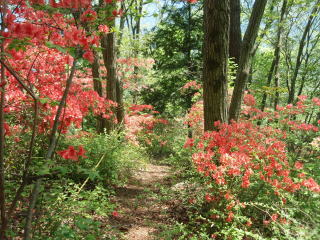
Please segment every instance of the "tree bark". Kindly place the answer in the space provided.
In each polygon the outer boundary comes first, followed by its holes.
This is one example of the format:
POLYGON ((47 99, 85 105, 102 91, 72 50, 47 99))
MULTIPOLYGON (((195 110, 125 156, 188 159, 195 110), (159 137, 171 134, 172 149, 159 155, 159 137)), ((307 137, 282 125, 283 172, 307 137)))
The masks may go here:
MULTIPOLYGON (((113 32, 111 33, 106 34, 102 37, 101 44, 102 48, 103 46, 103 54, 104 64, 107 71, 107 80, 106 95, 106 99, 115 102, 117 102, 116 85, 117 80, 116 67, 116 50, 115 46, 116 42, 115 37, 115 33, 113 32)), ((106 121, 106 129, 109 134, 115 127, 114 120, 114 118, 111 118, 106 121)), ((116 109, 112 109, 115 114, 116 109)))
MULTIPOLYGON (((0 234, 0 239, 6 239, 7 222, 6 211, 6 207, 5 184, 5 158, 4 154, 5 148, 5 136, 4 121, 5 89, 6 82, 5 71, 5 66, 1 62, 1 70, 0 75, 1 73, 0 81, 1 79, 0 94, 0 150, 0 213, 1 211, 0 217, 1 221, 0 234)), ((7 5, 6 1, 3 1, 1 5, 1 35, 5 28, 4 20, 6 15, 7 5)), ((3 62, 4 56, 4 46, 2 41, 1 46, 1 59, 3 62)))
POLYGON ((204 130, 209 131, 214 130, 214 122, 216 121, 227 122, 227 72, 229 44, 230 7, 229 0, 204 0, 204 32, 203 65, 203 88, 204 110, 204 130))
MULTIPOLYGON (((94 61, 92 65, 92 75, 93 79, 94 91, 96 91, 100 97, 103 97, 103 91, 102 84, 100 76, 100 70, 99 55, 97 51, 93 51, 94 57, 94 61)), ((96 129, 98 133, 103 133, 103 129, 105 128, 105 120, 102 116, 98 116, 97 119, 97 124, 96 129)))
POLYGON ((231 102, 229 120, 233 120, 237 121, 239 117, 243 96, 250 69, 250 65, 251 53, 253 49, 255 41, 256 40, 259 28, 263 15, 267 1, 268 0, 256 0, 253 6, 253 9, 250 17, 249 24, 245 33, 241 48, 240 62, 238 67, 237 76, 231 102))
MULTIPOLYGON (((0 239, 4 239, 6 238, 5 233, 7 226, 7 221, 5 209, 6 202, 5 193, 5 183, 4 172, 5 168, 4 163, 5 165, 4 150, 5 137, 4 120, 4 115, 5 93, 5 71, 4 66, 5 65, 1 64, 1 81, 0 94, 1 94, 0 101, 0 204, 1 218, 0 239)), ((1 47, 1 52, 3 52, 3 44, 1 47)))
POLYGON ((230 31, 229 52, 229 57, 232 58, 235 63, 239 66, 240 55, 241 43, 242 39, 241 36, 241 20, 240 16, 241 12, 241 7, 240 0, 230 0, 230 31))

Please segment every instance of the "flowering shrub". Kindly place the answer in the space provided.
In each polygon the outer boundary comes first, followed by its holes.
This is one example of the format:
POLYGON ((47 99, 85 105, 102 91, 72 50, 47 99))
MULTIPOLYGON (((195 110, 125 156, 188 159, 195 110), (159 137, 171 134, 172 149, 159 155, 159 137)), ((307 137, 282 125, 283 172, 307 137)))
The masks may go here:
POLYGON ((78 161, 78 160, 80 156, 84 158, 86 158, 85 153, 86 152, 82 146, 79 146, 77 151, 74 147, 75 146, 69 146, 68 149, 56 152, 61 156, 61 157, 65 159, 69 159, 74 161, 78 161))
POLYGON ((194 103, 188 113, 185 120, 185 124, 189 125, 193 130, 194 134, 197 136, 201 135, 204 129, 203 110, 203 101, 199 101, 195 103, 194 103))
POLYGON ((145 144, 149 145, 152 144, 152 138, 158 135, 153 136, 153 131, 157 125, 162 124, 168 124, 168 120, 157 118, 153 115, 159 112, 153 110, 153 106, 149 105, 135 105, 135 104, 129 107, 129 112, 125 119, 125 123, 127 127, 127 132, 126 136, 128 140, 137 145, 141 144, 145 144))
POLYGON ((152 59, 146 58, 148 59, 140 58, 119 58, 118 60, 117 58, 118 68, 118 76, 122 78, 122 80, 124 83, 124 88, 129 90, 132 91, 139 91, 145 86, 142 84, 146 80, 146 76, 150 73, 147 73, 153 66, 155 62, 154 59, 152 59), (136 69, 138 68, 140 69, 137 73, 136 69))
MULTIPOLYGON (((309 199, 314 199, 320 193, 320 187, 316 180, 318 176, 312 176, 307 166, 312 165, 312 169, 319 165, 312 158, 316 156, 319 136, 318 126, 305 121, 305 116, 317 111, 320 106, 316 98, 308 102, 307 97, 301 97, 295 106, 278 107, 276 111, 262 112, 255 107, 255 100, 253 96, 248 94, 244 98, 243 118, 238 122, 225 123, 215 122, 216 131, 208 132, 198 135, 194 139, 188 138, 185 144, 185 148, 192 148, 194 152, 192 158, 197 171, 200 175, 203 182, 203 199, 198 199, 199 214, 204 222, 208 236, 218 239, 247 239, 252 236, 255 240, 277 235, 279 239, 292 239, 298 230, 300 235, 301 239, 307 239, 308 230, 304 234, 302 228, 307 229, 307 224, 302 227, 298 222, 295 206, 291 202, 297 204, 297 201, 302 200, 301 195, 309 196, 309 199)), ((191 124, 197 128, 202 126, 201 119, 196 118, 196 124, 191 124)), ((201 111, 196 109, 191 109, 190 113, 197 117, 201 111)), ((193 199, 192 204, 196 204, 193 199)))

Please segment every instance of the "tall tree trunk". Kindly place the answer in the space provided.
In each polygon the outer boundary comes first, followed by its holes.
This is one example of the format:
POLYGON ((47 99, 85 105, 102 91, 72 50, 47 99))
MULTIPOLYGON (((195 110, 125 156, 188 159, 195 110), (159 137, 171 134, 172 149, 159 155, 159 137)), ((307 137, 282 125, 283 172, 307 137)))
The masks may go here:
MULTIPOLYGON (((141 19, 143 7, 143 0, 137 0, 135 7, 136 13, 137 11, 137 16, 135 16, 135 24, 132 26, 134 26, 132 29, 133 39, 136 45, 140 40, 141 24, 141 19)), ((139 67, 138 66, 134 66, 134 74, 135 78, 134 78, 136 86, 137 84, 138 86, 138 79, 137 79, 139 71, 139 67)), ((136 104, 138 103, 138 92, 135 90, 133 93, 133 103, 136 104)), ((135 48, 133 52, 134 56, 134 58, 138 58, 139 53, 139 49, 135 48)))
MULTIPOLYGON (((257 50, 258 50, 263 38, 265 37, 267 33, 270 29, 271 28, 275 18, 271 17, 268 19, 267 18, 265 25, 258 38, 261 41, 257 41, 254 46, 251 52, 251 57, 252 59, 255 57, 257 50)), ((252 83, 253 75, 253 65, 251 61, 250 67, 248 80, 248 84, 252 83)), ((268 11, 271 14, 269 15, 273 15, 273 11, 277 0, 272 0, 269 6, 268 11)), ((266 85, 269 86, 270 86, 271 82, 270 83, 266 85)), ((263 100, 266 101, 266 100, 267 99, 263 100)), ((261 105, 263 105, 262 103, 261 105)))
MULTIPOLYGON (((253 49, 252 48, 251 57, 253 58, 255 55, 262 41, 261 41, 264 38, 269 31, 272 26, 273 22, 274 22, 274 18, 272 17, 269 17, 266 21, 265 25, 258 38, 261 39, 259 42, 258 40, 256 43, 253 49)), ((272 0, 267 11, 271 16, 275 15, 273 13, 273 11, 274 9, 278 0, 272 0)))
POLYGON ((241 50, 240 61, 237 73, 237 76, 231 102, 229 120, 238 120, 239 116, 244 92, 249 73, 250 69, 250 63, 251 53, 253 49, 255 41, 256 40, 259 28, 263 15, 267 1, 268 0, 256 0, 253 6, 253 9, 250 17, 249 24, 245 33, 243 41, 241 46, 241 50))
POLYGON ((117 77, 116 86, 116 97, 117 107, 116 112, 117 120, 118 124, 121 124, 121 126, 124 122, 124 118, 125 114, 124 110, 123 93, 123 82, 118 78, 117 77))
MULTIPOLYGON (((0 207, 1 215, 0 213, 1 222, 0 220, 1 225, 0 230, 0 239, 6 239, 7 219, 6 212, 5 183, 5 159, 4 154, 5 144, 5 140, 4 117, 5 94, 6 77, 5 76, 5 68, 3 64, 1 64, 1 70, 0 75, 1 73, 0 99, 0 207)), ((1 8, 1 33, 3 33, 5 26, 4 21, 7 8, 6 1, 2 1, 1 8)), ((4 47, 2 42, 1 44, 1 61, 4 57, 4 47)))
MULTIPOLYGON (((119 34, 117 38, 117 56, 120 56, 120 48, 119 48, 122 42, 123 36, 123 32, 125 25, 126 17, 124 13, 120 18, 119 25, 119 34)), ((122 1, 120 7, 122 9, 125 11, 125 3, 126 2, 122 1)))
MULTIPOLYGON (((274 58, 272 62, 269 70, 268 75, 266 86, 266 87, 270 87, 272 79, 272 78, 274 71, 276 63, 276 60, 274 55, 274 58)), ((263 97, 262 95, 261 108, 260 106, 261 111, 264 111, 266 105, 267 99, 267 92, 264 92, 263 97)))
MULTIPOLYGON (((116 45, 115 36, 115 32, 113 32, 104 35, 101 40, 101 45, 103 48, 103 56, 105 67, 107 71, 106 97, 107 100, 110 100, 114 102, 117 102, 116 93, 116 84, 117 80, 116 67, 116 52, 115 43, 116 45)), ((109 134, 115 127, 114 120, 116 120, 112 117, 106 121, 106 129, 109 134)), ((113 108, 113 112, 117 111, 113 108)))
POLYGON ((241 38, 241 20, 240 16, 241 12, 241 7, 240 0, 230 0, 230 31, 229 52, 229 57, 232 58, 235 63, 239 66, 240 55, 241 43, 242 39, 241 38))
MULTIPOLYGON (((51 159, 52 159, 55 147, 56 147, 57 142, 57 138, 56 136, 60 122, 60 118, 68 96, 72 83, 75 74, 77 62, 77 57, 73 59, 73 64, 71 69, 70 74, 67 80, 63 95, 59 103, 55 118, 49 139, 49 145, 45 158, 47 161, 51 159)), ((36 182, 34 186, 34 189, 31 195, 31 199, 28 210, 25 226, 24 240, 28 240, 31 239, 31 227, 35 205, 40 192, 40 188, 42 184, 42 180, 41 178, 36 180, 36 182)))
POLYGON ((275 50, 274 54, 276 62, 275 66, 274 73, 275 78, 274 79, 276 91, 275 95, 274 104, 274 110, 276 110, 276 108, 279 102, 280 96, 279 90, 280 84, 279 64, 280 60, 280 55, 282 47, 282 35, 284 27, 284 18, 287 11, 288 1, 289 0, 283 0, 280 17, 277 36, 277 41, 275 50))
POLYGON ((204 0, 204 32, 203 65, 203 88, 204 110, 204 130, 207 131, 214 130, 214 122, 216 121, 227 122, 227 72, 229 44, 230 7, 229 0, 204 0))
MULTIPOLYGON (((5 209, 5 189, 4 166, 5 162, 4 153, 5 134, 4 123, 4 115, 5 93, 5 70, 3 64, 1 64, 1 80, 0 95, 1 93, 0 102, 0 204, 1 218, 0 239, 4 239, 6 238, 5 233, 7 226, 7 221, 5 209)), ((3 53, 3 45, 1 45, 1 53, 3 53)))
MULTIPOLYGON (((123 98, 123 84, 122 80, 118 77, 117 76, 116 87, 116 100, 118 105, 116 111, 117 118, 117 122, 120 124, 124 123, 124 115, 125 117, 123 98)), ((116 50, 117 56, 120 56, 120 47, 122 42, 123 36, 123 32, 125 24, 125 15, 122 15, 120 19, 119 28, 119 35, 117 39, 117 43, 116 50)), ((121 9, 125 9, 125 1, 121 2, 121 9)))
MULTIPOLYGON (((103 97, 103 91, 102 84, 100 76, 100 65, 99 61, 100 59, 99 54, 97 51, 93 51, 94 55, 94 61, 92 65, 92 75, 93 79, 94 91, 96 91, 100 97, 103 97)), ((98 116, 97 119, 97 125, 96 129, 98 133, 103 133, 103 129, 105 128, 105 120, 102 116, 98 116)))
POLYGON ((320 1, 318 0, 315 4, 308 18, 308 21, 306 25, 302 36, 299 45, 298 53, 297 55, 295 67, 293 75, 291 79, 291 86, 289 89, 288 103, 293 103, 295 97, 295 93, 296 83, 297 77, 302 63, 303 55, 303 48, 304 50, 307 35, 310 30, 312 26, 314 17, 315 17, 319 10, 319 5, 320 1))
MULTIPOLYGON (((192 4, 190 3, 186 3, 187 5, 187 15, 188 13, 186 32, 185 37, 185 41, 184 45, 186 46, 185 52, 186 60, 186 64, 188 69, 187 72, 188 76, 187 74, 188 81, 192 80, 194 75, 193 70, 193 66, 191 57, 192 45, 191 35, 192 17, 192 4)), ((192 100, 193 94, 189 92, 187 92, 185 98, 186 99, 187 111, 189 112, 192 106, 192 100)), ((188 124, 188 137, 191 138, 193 134, 192 129, 190 124, 188 124)))
MULTIPOLYGON (((282 6, 279 20, 278 25, 278 27, 274 50, 273 59, 268 75, 267 83, 267 87, 270 87, 272 80, 274 74, 275 77, 275 86, 279 88, 279 77, 278 73, 280 57, 281 47, 282 43, 281 38, 282 40, 282 34, 284 17, 287 7, 287 0, 284 0, 282 6)), ((264 111, 266 105, 267 95, 266 91, 263 95, 261 106, 261 110, 264 111)), ((279 99, 279 93, 280 92, 276 91, 275 102, 275 107, 278 103, 279 99)))

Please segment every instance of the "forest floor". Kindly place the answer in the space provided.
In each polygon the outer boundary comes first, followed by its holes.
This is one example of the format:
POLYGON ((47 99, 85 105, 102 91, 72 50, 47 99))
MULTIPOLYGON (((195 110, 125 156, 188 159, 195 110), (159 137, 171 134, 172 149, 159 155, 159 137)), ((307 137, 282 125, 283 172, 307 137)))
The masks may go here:
POLYGON ((166 226, 170 226, 170 222, 173 221, 171 212, 172 210, 172 200, 166 199, 163 193, 164 189, 170 189, 172 185, 172 175, 170 167, 151 164, 147 164, 144 168, 136 171, 129 183, 122 187, 116 189, 115 201, 118 207, 117 210, 118 215, 113 216, 111 223, 116 230, 122 234, 120 239, 129 240, 152 240, 156 239, 161 227, 166 226))

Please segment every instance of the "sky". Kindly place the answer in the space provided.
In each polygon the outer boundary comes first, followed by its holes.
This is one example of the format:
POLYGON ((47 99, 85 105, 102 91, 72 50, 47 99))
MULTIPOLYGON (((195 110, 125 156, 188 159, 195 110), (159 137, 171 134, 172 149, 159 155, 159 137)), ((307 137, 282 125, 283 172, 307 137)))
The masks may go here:
POLYGON ((148 13, 147 16, 142 18, 142 28, 145 30, 149 30, 157 24, 158 18, 152 15, 157 14, 158 14, 161 7, 161 0, 159 1, 145 5, 143 10, 147 13, 148 13))

